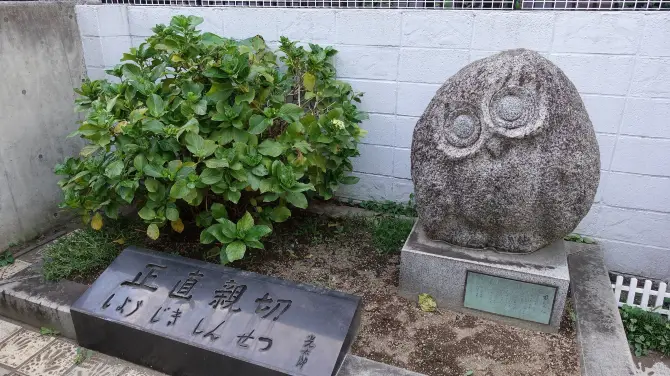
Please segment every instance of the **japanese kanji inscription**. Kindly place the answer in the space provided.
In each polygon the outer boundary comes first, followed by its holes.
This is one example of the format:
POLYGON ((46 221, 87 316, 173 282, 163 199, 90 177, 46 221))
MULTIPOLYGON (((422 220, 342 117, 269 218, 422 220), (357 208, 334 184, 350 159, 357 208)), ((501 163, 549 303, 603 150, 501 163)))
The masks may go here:
POLYGON ((216 374, 303 375, 330 376, 335 375, 356 333, 359 317, 360 299, 354 296, 315 287, 295 284, 274 278, 162 253, 129 248, 119 256, 72 308, 73 319, 79 342, 84 346, 173 374, 206 375, 216 374), (178 360, 188 354, 203 361, 178 360))

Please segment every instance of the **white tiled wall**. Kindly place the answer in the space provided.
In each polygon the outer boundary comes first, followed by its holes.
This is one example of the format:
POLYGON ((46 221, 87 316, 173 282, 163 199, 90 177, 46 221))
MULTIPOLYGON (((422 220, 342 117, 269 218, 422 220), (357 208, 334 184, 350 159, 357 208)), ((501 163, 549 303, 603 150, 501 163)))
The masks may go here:
POLYGON ((596 237, 605 248, 609 266, 615 270, 670 279, 670 220, 670 13, 638 12, 561 12, 539 11, 522 12, 482 11, 288 9, 134 7, 130 6, 81 6, 77 8, 89 76, 104 76, 103 68, 113 65, 125 49, 142 42, 155 23, 166 23, 175 14, 196 14, 205 18, 202 29, 230 37, 242 38, 260 34, 269 42, 276 42, 280 36, 335 46, 340 52, 336 62, 340 77, 365 93, 362 108, 371 114, 364 126, 370 132, 354 165, 361 182, 340 190, 341 196, 350 198, 406 200, 412 189, 409 158, 413 127, 441 83, 469 62, 509 48, 530 48, 538 51, 561 67, 576 85, 582 95, 597 133, 602 163, 601 184, 592 210, 577 231, 596 237))

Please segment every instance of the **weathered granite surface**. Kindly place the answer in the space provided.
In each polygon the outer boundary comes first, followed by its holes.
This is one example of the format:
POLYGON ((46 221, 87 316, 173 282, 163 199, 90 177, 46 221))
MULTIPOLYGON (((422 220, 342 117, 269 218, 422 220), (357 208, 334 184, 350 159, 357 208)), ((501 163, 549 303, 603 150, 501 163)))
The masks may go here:
POLYGON ((523 253, 535 251, 559 239, 573 230, 590 209, 599 181, 599 152, 593 127, 576 88, 559 68, 536 52, 519 49, 507 51, 469 64, 448 80, 439 90, 418 122, 414 131, 412 149, 412 173, 419 216, 429 237, 461 246, 476 248, 493 248, 501 251, 523 253))
MULTIPOLYGON (((547 247, 531 254, 501 253, 490 250, 475 250, 428 239, 423 229, 423 224, 419 221, 415 225, 402 249, 399 282, 399 294, 413 301, 421 293, 430 294, 436 301, 439 307, 457 311, 533 330, 556 333, 559 329, 570 283, 570 274, 568 270, 567 259, 563 240, 558 241, 547 247), (465 304, 466 291, 468 287, 470 273, 478 273, 499 278, 539 285, 554 287, 555 293, 548 322, 533 321, 526 317, 510 315, 510 311, 502 310, 495 312, 469 308, 465 304)), ((500 301, 505 302, 501 307, 514 307, 513 311, 525 310, 526 314, 544 309, 537 302, 543 294, 533 294, 533 290, 523 289, 528 295, 521 299, 515 291, 498 295, 500 301)), ((485 290, 480 300, 492 299, 485 290)), ((497 285, 490 285, 490 291, 496 291, 497 285)))

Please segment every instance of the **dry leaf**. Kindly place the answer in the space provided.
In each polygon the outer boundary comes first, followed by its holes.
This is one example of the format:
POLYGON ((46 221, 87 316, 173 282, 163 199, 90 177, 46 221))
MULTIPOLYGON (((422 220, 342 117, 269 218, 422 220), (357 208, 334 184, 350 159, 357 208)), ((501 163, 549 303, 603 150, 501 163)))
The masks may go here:
POLYGON ((423 293, 419 295, 418 300, 420 309, 425 312, 435 312, 437 309, 437 304, 433 297, 431 295, 424 293, 423 293))
POLYGON ((100 213, 96 213, 93 217, 90 224, 93 229, 97 231, 101 230, 101 229, 103 226, 103 219, 101 214, 100 213))
POLYGON ((178 233, 182 233, 184 229, 184 225, 181 219, 182 218, 180 218, 175 221, 171 221, 171 225, 172 229, 178 233))

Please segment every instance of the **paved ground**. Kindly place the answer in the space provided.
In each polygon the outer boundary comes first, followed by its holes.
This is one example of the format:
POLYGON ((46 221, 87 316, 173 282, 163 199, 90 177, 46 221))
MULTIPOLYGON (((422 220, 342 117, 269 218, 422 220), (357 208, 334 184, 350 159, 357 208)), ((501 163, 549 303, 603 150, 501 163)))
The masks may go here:
POLYGON ((94 352, 90 352, 91 356, 86 356, 86 351, 69 341, 49 336, 43 336, 34 329, 28 328, 0 319, 0 376, 159 376, 160 374, 129 363, 94 352))
POLYGON ((670 358, 654 353, 652 353, 647 356, 641 357, 634 357, 634 362, 637 368, 637 372, 636 376, 670 376, 670 358))

